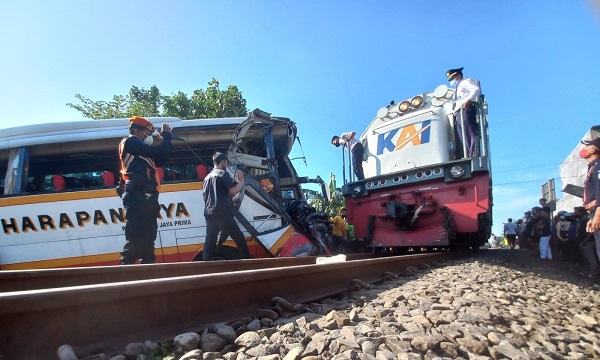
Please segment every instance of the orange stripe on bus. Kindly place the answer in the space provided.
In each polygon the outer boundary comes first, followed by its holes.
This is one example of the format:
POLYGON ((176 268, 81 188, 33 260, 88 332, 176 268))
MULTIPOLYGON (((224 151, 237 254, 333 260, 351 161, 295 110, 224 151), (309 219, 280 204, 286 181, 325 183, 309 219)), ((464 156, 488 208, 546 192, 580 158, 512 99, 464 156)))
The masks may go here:
POLYGON ((270 249, 271 253, 276 254, 281 249, 284 244, 291 236, 294 232, 295 230, 293 226, 289 226, 288 228, 270 249))
POLYGON ((100 262, 113 262, 117 265, 120 258, 120 253, 110 253, 108 254, 94 255, 77 257, 46 260, 8 264, 4 264, 0 265, 2 270, 14 270, 37 269, 50 268, 83 266, 85 265, 90 266, 100 262))

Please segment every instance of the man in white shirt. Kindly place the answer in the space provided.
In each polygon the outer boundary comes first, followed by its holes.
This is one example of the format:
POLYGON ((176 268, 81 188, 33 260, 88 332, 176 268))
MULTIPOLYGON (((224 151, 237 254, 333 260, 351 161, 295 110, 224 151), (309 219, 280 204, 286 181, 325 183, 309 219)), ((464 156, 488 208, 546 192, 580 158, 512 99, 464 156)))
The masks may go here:
POLYGON ((480 94, 480 89, 474 80, 467 78, 463 78, 462 72, 463 68, 451 69, 446 72, 446 76, 449 81, 451 86, 456 86, 456 90, 453 108, 456 117, 455 126, 459 138, 464 145, 464 157, 473 157, 475 153, 475 146, 477 133, 477 125, 476 121, 477 109, 476 105, 472 103, 480 94))
POLYGON ((511 249, 514 249, 516 244, 517 230, 517 224, 512 222, 512 218, 508 218, 508 223, 504 223, 504 236, 507 240, 511 249))
POLYGON ((341 136, 333 136, 331 142, 334 146, 338 147, 341 145, 349 149, 352 154, 353 169, 358 181, 365 179, 364 178, 363 168, 362 164, 364 153, 364 147, 360 141, 355 138, 356 132, 346 132, 341 134, 341 136))

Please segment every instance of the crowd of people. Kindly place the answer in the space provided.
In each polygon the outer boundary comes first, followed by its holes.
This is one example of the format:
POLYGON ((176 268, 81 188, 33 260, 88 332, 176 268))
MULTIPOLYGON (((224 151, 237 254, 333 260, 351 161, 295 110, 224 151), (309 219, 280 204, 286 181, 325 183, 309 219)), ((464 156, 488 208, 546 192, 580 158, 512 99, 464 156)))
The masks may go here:
POLYGON ((553 217, 551 209, 546 203, 546 199, 542 197, 539 201, 539 206, 535 206, 531 210, 525 211, 522 217, 515 221, 510 217, 503 227, 503 240, 498 236, 492 235, 491 243, 492 247, 515 249, 524 249, 530 251, 533 256, 545 260, 566 261, 581 266, 583 275, 600 280, 598 269, 598 256, 593 232, 588 232, 587 227, 590 216, 584 206, 575 207, 572 212, 558 211, 553 217))
MULTIPOLYGON (((528 249, 535 255, 545 260, 557 260, 573 263, 582 266, 583 274, 600 282, 600 274, 598 265, 600 260, 600 211, 596 211, 600 205, 600 136, 589 140, 582 140, 583 146, 579 153, 580 157, 586 160, 588 164, 587 173, 583 186, 583 193, 582 206, 574 207, 571 212, 563 210, 553 213, 545 198, 539 199, 539 206, 535 206, 529 211, 525 211, 523 217, 515 222, 510 219, 504 224, 503 233, 504 237, 507 241, 506 247, 528 249)), ((492 234, 492 246, 498 246, 497 238, 492 234)))
POLYGON ((354 234, 354 229, 353 225, 348 223, 346 217, 347 212, 345 208, 339 208, 336 215, 330 216, 330 221, 331 225, 328 233, 331 235, 328 239, 328 247, 333 254, 346 254, 359 253, 364 251, 364 243, 363 239, 356 238, 354 234))

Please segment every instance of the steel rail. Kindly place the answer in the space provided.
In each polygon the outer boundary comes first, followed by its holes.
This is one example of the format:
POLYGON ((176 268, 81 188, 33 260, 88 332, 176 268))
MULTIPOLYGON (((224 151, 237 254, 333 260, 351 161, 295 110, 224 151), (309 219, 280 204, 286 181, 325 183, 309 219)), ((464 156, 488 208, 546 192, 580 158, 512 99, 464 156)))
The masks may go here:
MULTIPOLYGON (((139 265, 105 266, 74 268, 40 269, 36 270, 10 270, 0 271, 0 293, 7 292, 65 287, 117 282, 121 282, 162 278, 236 271, 315 264, 317 257, 299 257, 295 258, 287 257, 278 258, 201 262, 167 263, 139 265)), ((380 254, 352 254, 346 256, 349 261, 383 256, 380 254)))
POLYGON ((271 268, 134 281, 4 293, 0 294, 0 352, 6 360, 15 359, 47 359, 55 356, 56 349, 64 343, 84 347, 99 343, 110 344, 111 349, 121 348, 128 343, 148 339, 157 340, 173 338, 177 334, 188 331, 199 331, 209 323, 232 321, 243 317, 255 315, 260 308, 269 308, 273 297, 280 296, 293 303, 309 303, 347 290, 352 279, 359 279, 367 283, 379 280, 384 272, 396 273, 408 267, 415 267, 421 264, 463 254, 455 252, 448 252, 358 260, 338 263, 271 268))

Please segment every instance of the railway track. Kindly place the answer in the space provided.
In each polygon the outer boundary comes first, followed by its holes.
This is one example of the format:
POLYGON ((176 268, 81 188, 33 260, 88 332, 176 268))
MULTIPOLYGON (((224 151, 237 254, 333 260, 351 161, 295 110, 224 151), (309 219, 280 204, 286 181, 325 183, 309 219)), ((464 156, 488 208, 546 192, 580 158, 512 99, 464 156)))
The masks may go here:
MULTIPOLYGON (((34 270, 0 271, 0 293, 7 292, 43 289, 96 284, 132 281, 184 276, 271 268, 315 264, 315 257, 257 259, 250 261, 235 260, 229 261, 169 263, 142 265, 87 267, 83 268, 67 268, 34 270)), ((353 254, 346 257, 348 261, 373 258, 376 254, 353 254)))
POLYGON ((281 297, 294 304, 313 302, 348 290, 349 285, 355 278, 367 283, 379 281, 385 273, 397 274, 405 269, 463 254, 457 251, 403 256, 380 257, 350 256, 346 262, 315 265, 315 258, 258 259, 222 262, 141 265, 137 266, 0 272, 0 352, 4 359, 54 359, 57 347, 66 343, 82 347, 91 346, 100 342, 114 349, 142 339, 169 339, 182 332, 200 330, 210 323, 231 321, 256 314, 259 309, 271 307, 272 297, 281 297))

